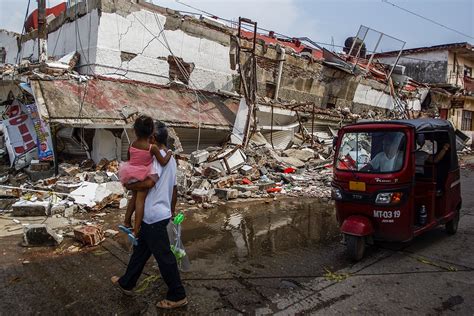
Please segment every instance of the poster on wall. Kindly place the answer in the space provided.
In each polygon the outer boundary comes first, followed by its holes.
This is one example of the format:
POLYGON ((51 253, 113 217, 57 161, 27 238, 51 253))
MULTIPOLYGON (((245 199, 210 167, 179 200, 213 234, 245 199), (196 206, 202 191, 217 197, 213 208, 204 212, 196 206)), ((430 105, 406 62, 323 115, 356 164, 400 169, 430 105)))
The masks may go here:
POLYGON ((49 126, 40 118, 39 113, 37 107, 35 103, 24 106, 27 112, 33 124, 37 139, 36 143, 38 150, 38 159, 41 161, 52 161, 54 158, 53 148, 51 135, 49 126))
POLYGON ((36 159, 37 153, 35 149, 37 148, 36 139, 37 138, 31 118, 23 110, 23 106, 19 101, 15 100, 7 109, 4 114, 3 127, 6 143, 6 147, 10 158, 11 166, 15 166, 16 169, 20 169, 29 164, 32 159, 36 159))

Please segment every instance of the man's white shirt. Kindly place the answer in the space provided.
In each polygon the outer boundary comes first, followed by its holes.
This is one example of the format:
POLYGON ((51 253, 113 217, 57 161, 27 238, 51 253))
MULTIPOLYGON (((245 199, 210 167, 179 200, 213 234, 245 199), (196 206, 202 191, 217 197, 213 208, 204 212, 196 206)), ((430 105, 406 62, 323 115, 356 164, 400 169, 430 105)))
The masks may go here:
MULTIPOLYGON (((167 219, 171 218, 171 208, 173 189, 177 182, 176 174, 177 168, 176 160, 172 156, 165 166, 160 165, 154 157, 153 162, 153 167, 159 178, 154 187, 149 190, 145 202, 143 223, 152 224, 167 219)), ((164 150, 160 150, 163 157, 167 154, 164 150)))
POLYGON ((401 152, 397 152, 397 153, 394 157, 390 158, 388 158, 384 151, 383 151, 379 153, 371 160, 370 165, 375 169, 380 171, 381 172, 388 172, 397 171, 401 169, 403 162, 403 153, 401 152))

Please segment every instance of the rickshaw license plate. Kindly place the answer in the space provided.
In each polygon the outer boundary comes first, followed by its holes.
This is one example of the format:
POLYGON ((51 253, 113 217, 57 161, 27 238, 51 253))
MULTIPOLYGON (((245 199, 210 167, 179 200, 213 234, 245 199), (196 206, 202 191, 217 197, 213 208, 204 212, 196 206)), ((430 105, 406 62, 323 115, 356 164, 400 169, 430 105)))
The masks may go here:
POLYGON ((365 182, 363 182, 349 181, 349 189, 353 191, 366 191, 366 186, 365 182))

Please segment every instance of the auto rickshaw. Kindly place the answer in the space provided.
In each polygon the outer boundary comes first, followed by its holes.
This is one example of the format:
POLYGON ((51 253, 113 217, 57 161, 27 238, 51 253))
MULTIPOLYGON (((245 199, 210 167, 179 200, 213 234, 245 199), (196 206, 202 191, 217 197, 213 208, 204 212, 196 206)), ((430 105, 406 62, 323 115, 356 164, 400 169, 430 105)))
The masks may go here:
POLYGON ((458 227, 461 205, 460 173, 456 149, 456 142, 454 130, 450 122, 439 119, 416 119, 414 120, 375 121, 358 123, 346 126, 340 129, 335 139, 334 174, 332 185, 332 197, 335 201, 337 219, 344 237, 348 253, 355 260, 359 260, 363 257, 366 244, 372 244, 376 240, 395 242, 406 242, 423 233, 444 224, 448 234, 455 234, 458 227))

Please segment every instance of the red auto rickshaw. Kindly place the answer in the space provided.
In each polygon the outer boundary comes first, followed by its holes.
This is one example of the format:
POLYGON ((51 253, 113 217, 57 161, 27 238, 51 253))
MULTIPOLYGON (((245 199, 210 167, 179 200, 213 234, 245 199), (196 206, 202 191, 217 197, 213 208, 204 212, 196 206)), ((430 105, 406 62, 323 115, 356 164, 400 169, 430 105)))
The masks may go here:
POLYGON ((353 124, 341 128, 335 141, 334 175, 332 185, 332 197, 335 201, 337 219, 346 243, 348 252, 354 260, 359 260, 363 257, 366 244, 371 244, 376 240, 399 242, 406 242, 423 233, 444 224, 449 235, 456 233, 460 216, 461 202, 460 173, 456 149, 456 142, 454 130, 450 122, 439 119, 415 119, 417 120, 375 121, 353 124))

